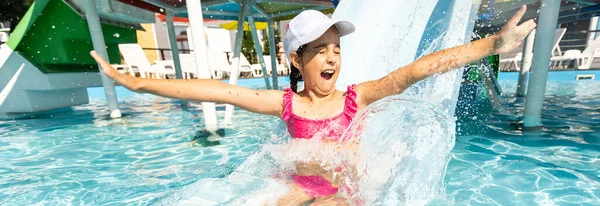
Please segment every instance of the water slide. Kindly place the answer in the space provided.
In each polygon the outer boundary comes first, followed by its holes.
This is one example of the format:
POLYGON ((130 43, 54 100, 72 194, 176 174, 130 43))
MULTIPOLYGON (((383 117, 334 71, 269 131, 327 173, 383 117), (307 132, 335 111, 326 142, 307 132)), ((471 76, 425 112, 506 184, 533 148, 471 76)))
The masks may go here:
MULTIPOLYGON (((0 46, 0 118, 15 118, 31 116, 36 113, 88 103, 87 87, 102 86, 96 62, 89 56, 89 51, 93 49, 88 25, 83 16, 83 0, 36 0, 19 23, 10 37, 7 43, 0 46)), ((103 23, 102 27, 111 63, 121 63, 117 45, 123 43, 133 43, 137 41, 135 28, 139 27, 139 23, 145 23, 154 22, 154 14, 150 12, 117 1, 97 0, 99 15, 103 23)))
MULTIPOLYGON (((290 140, 283 125, 274 134, 264 138, 261 148, 256 154, 252 155, 233 172, 226 177, 201 179, 177 191, 158 199, 157 205, 183 204, 188 205, 272 205, 289 191, 285 177, 293 170, 294 161, 317 159, 326 167, 343 167, 349 172, 336 177, 341 181, 339 195, 354 204, 367 205, 422 205, 441 197, 444 192, 443 181, 450 151, 454 145, 455 136, 454 115, 462 72, 462 68, 452 72, 430 78, 412 87, 403 94, 384 99, 371 105, 358 115, 343 136, 350 141, 339 143, 337 149, 327 148, 316 138, 300 143, 290 140)), ((333 15, 333 19, 347 19, 358 27, 355 33, 342 38, 342 70, 337 87, 343 91, 348 85, 378 78, 431 52, 469 42, 480 2, 471 0, 437 0, 407 1, 385 0, 379 1, 345 0, 340 2, 333 15)))

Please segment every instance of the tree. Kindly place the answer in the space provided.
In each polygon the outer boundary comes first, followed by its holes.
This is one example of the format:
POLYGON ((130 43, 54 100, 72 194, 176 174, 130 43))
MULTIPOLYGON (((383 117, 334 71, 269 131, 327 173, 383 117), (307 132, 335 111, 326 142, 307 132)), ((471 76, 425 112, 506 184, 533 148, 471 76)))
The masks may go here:
POLYGON ((10 27, 12 33, 19 22, 25 14, 31 5, 33 4, 34 0, 2 0, 0 3, 0 22, 6 21, 10 22, 10 27))
POLYGON ((268 33, 266 36, 266 39, 264 39, 263 54, 264 55, 270 55, 270 48, 268 33))
MULTIPOLYGON (((254 42, 250 31, 244 31, 242 43, 242 53, 247 57, 248 61, 252 64, 258 64, 258 60, 256 52, 254 48, 254 42)), ((270 55, 270 50, 269 43, 266 39, 264 42, 265 42, 263 48, 263 55, 270 55)), ((281 41, 279 35, 280 37, 280 33, 279 30, 275 24, 275 41, 276 45, 281 41)))
MULTIPOLYGON (((268 40, 268 34, 266 35, 267 39, 265 39, 264 47, 263 51, 264 55, 270 55, 270 44, 268 40)), ((275 34, 275 45, 279 45, 278 44, 280 41, 280 33, 278 27, 277 29, 277 24, 275 24, 274 32, 275 34)))
POLYGON ((244 55, 248 60, 250 64, 256 64, 256 54, 254 48, 254 44, 251 33, 250 31, 245 31, 243 32, 242 47, 242 52, 244 55))

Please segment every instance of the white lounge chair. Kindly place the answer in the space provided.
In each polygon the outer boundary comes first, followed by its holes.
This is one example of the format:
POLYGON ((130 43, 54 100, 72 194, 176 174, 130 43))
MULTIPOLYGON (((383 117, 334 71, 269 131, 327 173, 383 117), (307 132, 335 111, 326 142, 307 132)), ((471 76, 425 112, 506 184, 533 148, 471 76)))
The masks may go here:
POLYGON ((224 51, 208 50, 207 49, 208 57, 208 62, 211 73, 214 79, 221 79, 226 76, 229 76, 232 69, 232 65, 230 64, 226 54, 224 51))
POLYGON ((561 56, 559 56, 551 57, 551 69, 566 69, 571 61, 575 60, 581 57, 582 57, 582 52, 578 50, 568 50, 561 56), (567 62, 567 65, 562 63, 567 62))
MULTIPOLYGON (((228 75, 231 75, 231 70, 232 72, 234 66, 230 63, 225 52, 212 50, 207 50, 208 59, 208 63, 210 68, 212 77, 216 79, 221 79, 228 75)), ((180 60, 182 68, 182 71, 184 78, 189 78, 189 79, 197 77, 197 66, 194 54, 180 54, 180 60)), ((242 62, 242 66, 238 72, 251 74, 250 66, 245 66, 242 62)))
POLYGON ((501 58, 499 68, 500 71, 513 71, 512 67, 513 69, 514 67, 516 71, 520 71, 520 65, 519 65, 523 55, 522 50, 522 45, 521 45, 511 52, 503 55, 501 55, 501 58))
MULTIPOLYGON (((283 65, 278 62, 276 58, 277 72, 277 74, 280 75, 288 75, 290 70, 283 65)), ((264 55, 263 57, 265 62, 268 74, 269 75, 271 75, 272 71, 271 60, 271 56, 269 55, 264 55)))
POLYGON ((194 55, 192 54, 180 54, 180 62, 182 73, 183 78, 186 79, 193 79, 198 77, 197 74, 197 68, 194 55))
MULTIPOLYGON (((251 72, 252 76, 255 77, 261 77, 263 76, 262 67, 261 68, 260 64, 250 64, 249 62, 243 53, 240 53, 240 69, 244 69, 243 71, 251 72)), ((239 71, 242 72, 242 70, 239 71)))
POLYGON ((596 39, 588 44, 585 49, 581 54, 580 56, 576 58, 578 69, 600 68, 600 63, 598 62, 600 55, 600 38, 596 38, 596 39))
POLYGON ((143 78, 164 78, 169 75, 174 75, 174 67, 167 61, 158 61, 153 65, 150 64, 141 47, 137 44, 119 44, 119 50, 125 61, 125 65, 129 68, 129 73, 135 77, 137 73, 143 78))

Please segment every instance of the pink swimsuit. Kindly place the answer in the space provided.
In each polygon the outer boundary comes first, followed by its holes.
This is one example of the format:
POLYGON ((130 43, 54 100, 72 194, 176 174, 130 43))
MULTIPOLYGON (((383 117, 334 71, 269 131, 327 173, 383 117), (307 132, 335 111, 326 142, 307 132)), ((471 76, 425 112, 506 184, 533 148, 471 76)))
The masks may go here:
MULTIPOLYGON (((357 95, 354 89, 355 85, 349 85, 346 95, 344 110, 340 114, 330 118, 319 120, 313 120, 304 118, 293 114, 292 105, 294 92, 289 88, 285 90, 284 99, 283 97, 284 109, 282 115, 282 119, 286 124, 289 132, 292 138, 298 138, 309 139, 316 135, 322 135, 323 138, 328 140, 335 141, 339 140, 345 130, 350 124, 357 111, 356 97, 357 95)), ((308 176, 292 175, 291 179, 303 189, 308 194, 314 197, 323 197, 332 195, 338 192, 338 188, 332 186, 329 181, 320 176, 308 176)))

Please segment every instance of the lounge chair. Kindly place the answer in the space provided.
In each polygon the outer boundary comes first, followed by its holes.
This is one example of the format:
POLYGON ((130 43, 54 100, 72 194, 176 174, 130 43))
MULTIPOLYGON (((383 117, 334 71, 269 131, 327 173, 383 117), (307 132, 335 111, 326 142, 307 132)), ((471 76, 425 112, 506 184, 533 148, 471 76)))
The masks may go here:
POLYGON ((221 79, 226 76, 230 75, 232 69, 232 65, 230 64, 226 54, 224 51, 208 50, 207 49, 208 57, 208 62, 212 77, 216 79, 221 79))
MULTIPOLYGON (((285 65, 279 64, 279 63, 276 58, 277 71, 278 75, 288 75, 289 73, 289 69, 284 66, 285 65)), ((263 57, 265 62, 268 74, 269 75, 271 75, 272 71, 271 60, 271 56, 269 55, 264 55, 263 57)))
POLYGON ((262 77, 263 75, 262 70, 262 66, 261 68, 260 64, 250 64, 249 62, 243 53, 240 53, 240 72, 250 72, 253 77, 262 77))
POLYGON ((596 38, 596 39, 588 44, 583 52, 576 58, 577 64, 578 69, 600 68, 600 63, 598 62, 600 55, 600 38, 596 38))
POLYGON ((559 56, 551 57, 551 63, 552 63, 550 68, 559 70, 560 69, 566 69, 570 63, 570 62, 579 58, 582 57, 582 52, 578 50, 568 50, 561 56, 559 56), (567 65, 562 63, 567 62, 567 65))
POLYGON ((197 78, 197 68, 194 55, 192 54, 180 54, 180 62, 182 73, 183 78, 186 79, 192 79, 197 78))
POLYGON ((174 75, 174 67, 167 61, 158 61, 153 65, 150 64, 141 47, 137 44, 119 44, 119 50, 125 61, 125 65, 129 68, 129 73, 134 76, 137 76, 138 73, 141 78, 166 78, 167 76, 174 75))

